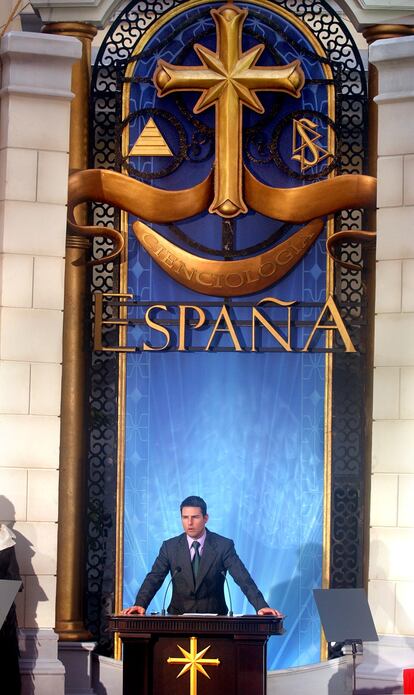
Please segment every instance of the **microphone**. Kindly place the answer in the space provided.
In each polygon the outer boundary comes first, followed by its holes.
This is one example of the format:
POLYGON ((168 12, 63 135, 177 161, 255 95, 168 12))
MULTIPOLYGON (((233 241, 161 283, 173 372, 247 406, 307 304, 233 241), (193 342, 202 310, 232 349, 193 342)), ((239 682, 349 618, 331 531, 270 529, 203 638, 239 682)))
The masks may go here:
POLYGON ((232 602, 231 594, 229 584, 226 575, 226 571, 222 569, 221 574, 223 575, 227 588, 229 599, 230 605, 230 609, 229 614, 228 612, 229 617, 233 617, 233 613, 232 602))
POLYGON ((164 616, 166 615, 165 604, 168 591, 172 582, 176 575, 182 571, 181 567, 177 566, 172 574, 169 582, 166 589, 164 596, 161 615, 164 616))

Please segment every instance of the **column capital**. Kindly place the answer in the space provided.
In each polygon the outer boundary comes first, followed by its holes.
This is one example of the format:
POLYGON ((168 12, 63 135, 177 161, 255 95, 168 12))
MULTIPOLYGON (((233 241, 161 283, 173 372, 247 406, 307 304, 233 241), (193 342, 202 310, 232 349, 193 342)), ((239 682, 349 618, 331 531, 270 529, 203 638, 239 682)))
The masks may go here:
POLYGON ((374 25, 402 25, 414 27, 414 0, 379 0, 336 0, 337 3, 349 18, 357 31, 361 32, 365 29, 374 25))
MULTIPOLYGON (((396 37, 385 40, 377 40, 370 48, 370 62, 377 66, 379 64, 386 63, 390 61, 411 62, 414 58, 414 32, 410 36, 396 37)), ((395 64, 392 68, 395 69, 395 64)))
POLYGON ((39 15, 45 24, 53 23, 68 22, 87 23, 99 29, 104 28, 113 14, 121 3, 121 0, 32 0, 31 5, 39 15))
POLYGON ((385 103, 410 101, 414 99, 414 35, 375 41, 369 48, 369 61, 377 67, 379 78, 379 93, 375 100, 378 104, 385 103))
POLYGON ((12 93, 54 97, 72 100, 73 94, 70 89, 72 66, 81 56, 82 48, 80 43, 75 37, 44 35, 38 33, 22 32, 10 32, 4 36, 0 43, 0 54, 3 70, 1 96, 12 93), (35 76, 33 70, 33 62, 34 58, 36 62, 35 76))

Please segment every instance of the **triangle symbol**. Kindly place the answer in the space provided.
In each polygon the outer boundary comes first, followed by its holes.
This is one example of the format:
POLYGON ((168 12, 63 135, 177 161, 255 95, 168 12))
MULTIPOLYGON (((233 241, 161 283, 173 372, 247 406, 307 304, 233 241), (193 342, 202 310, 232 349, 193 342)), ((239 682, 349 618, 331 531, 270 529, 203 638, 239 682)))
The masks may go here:
POLYGON ((173 155, 166 141, 154 121, 152 117, 150 117, 129 153, 129 156, 173 156, 173 155))

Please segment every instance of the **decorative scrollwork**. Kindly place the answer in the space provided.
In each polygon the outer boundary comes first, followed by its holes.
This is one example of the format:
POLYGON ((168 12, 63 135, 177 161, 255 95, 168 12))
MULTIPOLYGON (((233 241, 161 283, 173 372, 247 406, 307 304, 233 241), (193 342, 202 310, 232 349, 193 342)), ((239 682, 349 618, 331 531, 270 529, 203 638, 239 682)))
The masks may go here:
POLYGON ((331 583, 336 588, 348 588, 360 585, 361 551, 360 537, 362 532, 361 495, 359 483, 345 481, 341 484, 337 483, 332 486, 332 507, 333 517, 331 541, 331 583))

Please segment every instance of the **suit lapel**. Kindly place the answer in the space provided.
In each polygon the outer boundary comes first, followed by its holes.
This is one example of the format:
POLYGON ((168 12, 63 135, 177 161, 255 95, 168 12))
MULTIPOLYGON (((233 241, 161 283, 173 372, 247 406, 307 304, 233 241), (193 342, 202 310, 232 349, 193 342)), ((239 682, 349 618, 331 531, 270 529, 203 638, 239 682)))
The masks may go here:
POLYGON ((203 550, 201 557, 200 564, 195 587, 195 591, 200 586, 209 569, 215 558, 216 554, 214 541, 211 540, 210 534, 207 529, 207 534, 203 550))
POLYGON ((190 554, 187 539, 185 534, 182 534, 179 539, 178 543, 177 560, 177 565, 181 566, 183 574, 187 581, 190 587, 193 588, 194 584, 193 574, 192 570, 190 554))

